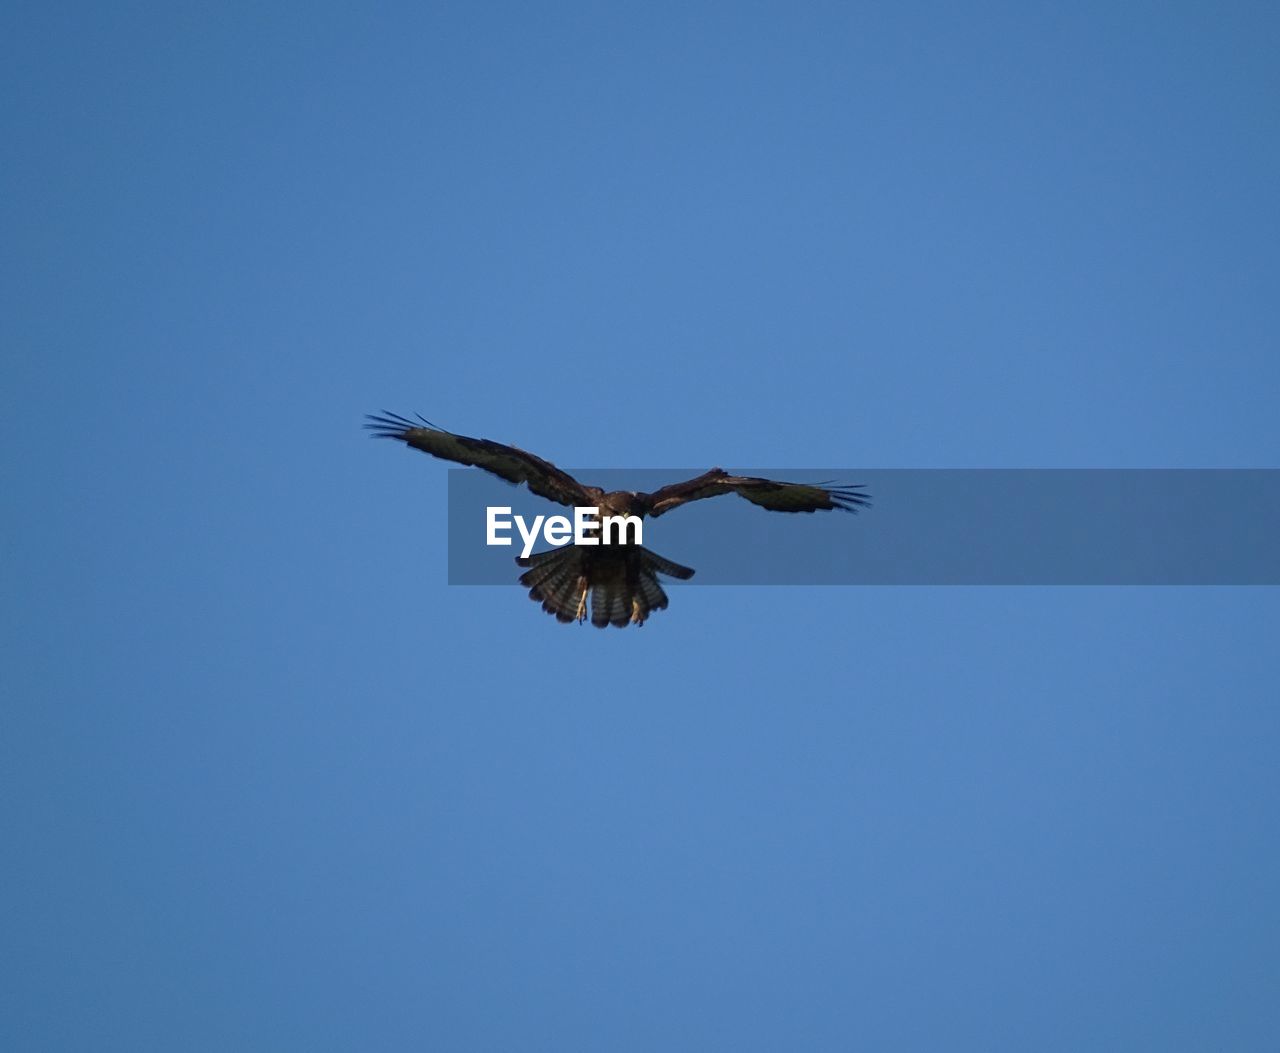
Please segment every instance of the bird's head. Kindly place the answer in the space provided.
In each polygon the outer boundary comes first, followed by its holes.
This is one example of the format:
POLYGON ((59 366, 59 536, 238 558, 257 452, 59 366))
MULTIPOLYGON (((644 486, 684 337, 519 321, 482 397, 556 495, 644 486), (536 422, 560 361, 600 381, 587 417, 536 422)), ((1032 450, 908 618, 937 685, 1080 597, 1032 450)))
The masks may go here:
POLYGON ((601 515, 607 514, 617 516, 638 515, 643 515, 644 509, 644 504, 639 493, 634 491, 614 491, 603 495, 601 502, 601 515))

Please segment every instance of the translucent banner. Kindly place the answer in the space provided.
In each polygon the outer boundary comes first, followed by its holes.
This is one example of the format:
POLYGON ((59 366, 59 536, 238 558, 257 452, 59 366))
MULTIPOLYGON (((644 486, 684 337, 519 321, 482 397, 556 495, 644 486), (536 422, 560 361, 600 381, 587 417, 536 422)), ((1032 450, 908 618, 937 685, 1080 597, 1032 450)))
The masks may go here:
MULTIPOLYGON (((693 502, 643 523, 642 544, 649 550, 696 571, 689 584, 744 585, 1280 585, 1280 470, 1094 469, 783 469, 743 470, 735 473, 808 484, 862 484, 873 505, 856 514, 839 511, 788 513, 763 510, 733 493, 693 502)), ((475 469, 453 469, 448 472, 448 579, 451 584, 513 584, 520 572, 514 560, 526 546, 514 523, 504 532, 511 545, 489 545, 491 508, 511 510, 497 518, 533 524, 538 516, 574 516, 574 512, 475 469)), ((583 483, 607 489, 652 493, 668 484, 700 475, 706 469, 588 469, 569 473, 583 483)), ((533 552, 552 548, 540 531, 533 552)))

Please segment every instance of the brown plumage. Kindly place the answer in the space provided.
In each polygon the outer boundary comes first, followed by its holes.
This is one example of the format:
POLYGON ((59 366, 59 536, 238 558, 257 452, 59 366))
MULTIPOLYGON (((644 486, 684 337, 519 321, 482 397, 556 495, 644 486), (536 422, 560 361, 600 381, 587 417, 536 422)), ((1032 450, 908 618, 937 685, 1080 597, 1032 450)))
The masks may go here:
MULTIPOLYGON (((597 507, 600 515, 660 516, 687 503, 733 492, 766 510, 809 513, 823 509, 854 512, 871 504, 862 486, 820 486, 733 475, 717 467, 695 478, 667 485, 652 493, 610 491, 584 485, 552 463, 516 447, 448 432, 419 417, 417 421, 387 412, 368 416, 367 426, 375 437, 396 439, 435 457, 486 470, 513 484, 526 484, 531 492, 565 506, 597 507)), ((519 565, 529 568, 519 581, 530 587, 530 596, 560 621, 585 621, 588 595, 594 626, 642 624, 653 610, 663 609, 669 603, 656 574, 688 579, 695 572, 637 545, 588 547, 569 545, 516 560, 519 565)))
POLYGON ((668 598, 657 578, 658 573, 684 580, 693 576, 695 570, 675 563, 639 545, 588 547, 569 545, 516 559, 519 566, 531 568, 518 579, 530 588, 529 597, 542 604, 542 608, 563 623, 585 619, 584 593, 590 592, 591 622, 598 627, 643 624, 652 611, 666 609, 668 598))

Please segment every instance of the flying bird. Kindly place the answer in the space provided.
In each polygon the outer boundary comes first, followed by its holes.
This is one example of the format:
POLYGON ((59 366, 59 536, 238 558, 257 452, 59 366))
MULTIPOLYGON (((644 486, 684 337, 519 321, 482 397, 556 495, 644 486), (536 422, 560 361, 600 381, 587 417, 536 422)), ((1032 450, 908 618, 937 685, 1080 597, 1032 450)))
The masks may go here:
MULTIPOLYGON (((549 461, 521 449, 489 440, 456 435, 419 417, 416 421, 386 411, 379 415, 367 415, 366 425, 374 437, 394 439, 438 458, 483 469, 515 485, 525 484, 532 493, 568 507, 596 507, 600 516, 658 517, 691 502, 732 492, 767 510, 793 513, 835 509, 854 513, 871 504, 863 486, 821 486, 734 475, 718 467, 689 480, 667 485, 652 493, 604 490, 583 484, 549 461)), ((669 601, 656 576, 660 574, 687 581, 695 572, 636 544, 587 546, 569 545, 516 559, 518 565, 529 568, 518 580, 529 589, 529 597, 562 622, 586 621, 589 597, 591 620, 596 627, 642 625, 652 611, 666 608, 669 601)))

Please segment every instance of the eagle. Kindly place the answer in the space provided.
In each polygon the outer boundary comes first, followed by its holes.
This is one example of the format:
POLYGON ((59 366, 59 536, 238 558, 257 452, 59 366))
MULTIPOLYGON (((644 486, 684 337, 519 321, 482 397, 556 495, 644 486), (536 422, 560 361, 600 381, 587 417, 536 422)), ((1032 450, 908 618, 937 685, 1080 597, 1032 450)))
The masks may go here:
MULTIPOLYGON (((583 484, 547 460, 511 445, 451 433, 418 416, 416 421, 387 411, 366 415, 366 426, 375 438, 394 439, 437 458, 483 469, 514 485, 525 484, 532 493, 568 507, 596 507, 600 516, 658 517, 691 502, 733 492, 765 510, 792 513, 837 510, 855 513, 871 504, 863 485, 811 485, 735 475, 717 467, 689 480, 670 484, 653 492, 609 491, 583 484)), ((569 545, 515 559, 526 571, 518 580, 529 589, 529 597, 562 623, 586 622, 589 597, 591 623, 597 627, 643 625, 652 611, 666 609, 669 601, 658 579, 659 574, 685 581, 696 572, 634 543, 618 545, 569 545)))

